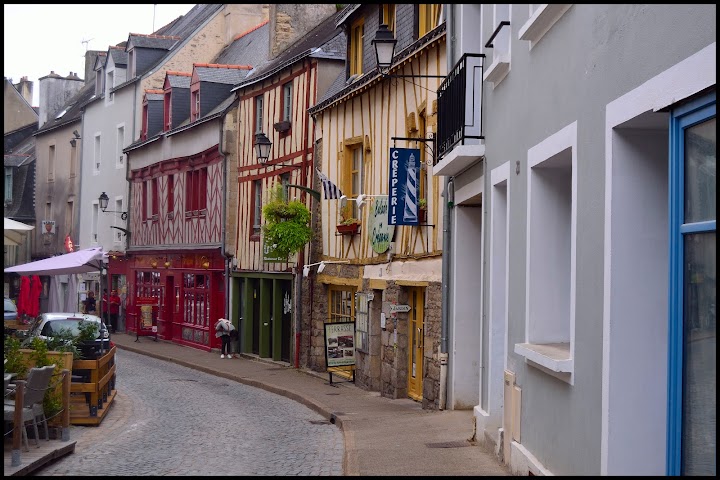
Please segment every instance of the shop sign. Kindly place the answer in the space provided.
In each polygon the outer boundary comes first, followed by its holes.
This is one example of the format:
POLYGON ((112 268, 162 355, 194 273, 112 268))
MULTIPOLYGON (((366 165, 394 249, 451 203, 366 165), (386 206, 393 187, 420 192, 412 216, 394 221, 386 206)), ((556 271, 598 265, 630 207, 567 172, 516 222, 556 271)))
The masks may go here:
POLYGON ((372 249, 377 253, 383 253, 387 251, 393 238, 395 226, 388 224, 388 212, 389 200, 387 196, 375 197, 372 208, 369 215, 370 227, 369 232, 369 238, 372 249))
POLYGON ((343 366, 355 365, 355 322, 339 322, 337 323, 324 323, 324 327, 326 360, 326 364, 328 368, 343 366))
POLYGON ((419 225, 418 211, 420 159, 420 150, 408 148, 390 148, 389 198, 388 223, 392 225, 419 225))

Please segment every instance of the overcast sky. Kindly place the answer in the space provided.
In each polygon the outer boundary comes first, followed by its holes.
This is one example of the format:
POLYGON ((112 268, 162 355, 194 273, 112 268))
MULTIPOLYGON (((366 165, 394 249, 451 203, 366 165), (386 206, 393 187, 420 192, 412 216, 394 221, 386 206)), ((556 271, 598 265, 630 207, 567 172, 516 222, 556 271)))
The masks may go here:
POLYGON ((68 76, 71 71, 84 79, 85 63, 84 57, 86 50, 96 50, 107 51, 108 47, 127 40, 129 33, 149 34, 189 11, 195 4, 127 4, 53 5, 4 4, 4 76, 16 83, 25 75, 33 84, 33 106, 39 106, 39 78, 46 76, 52 71, 62 76, 68 76))

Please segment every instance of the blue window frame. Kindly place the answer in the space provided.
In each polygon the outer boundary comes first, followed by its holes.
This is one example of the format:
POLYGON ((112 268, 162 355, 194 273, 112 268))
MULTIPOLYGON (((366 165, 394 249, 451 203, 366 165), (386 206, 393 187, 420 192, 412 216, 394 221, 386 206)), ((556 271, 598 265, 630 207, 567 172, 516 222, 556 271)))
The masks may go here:
POLYGON ((716 95, 714 92, 673 109, 670 121, 670 195, 669 202, 670 220, 669 345, 667 475, 715 475, 716 467, 716 311, 716 95))

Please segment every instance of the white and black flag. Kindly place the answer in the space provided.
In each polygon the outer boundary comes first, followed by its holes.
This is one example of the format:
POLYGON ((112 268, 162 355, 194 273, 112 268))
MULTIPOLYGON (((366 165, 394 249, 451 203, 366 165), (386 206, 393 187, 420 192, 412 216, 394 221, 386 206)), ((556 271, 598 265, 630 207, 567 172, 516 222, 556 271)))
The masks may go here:
POLYGON ((322 183, 324 192, 325 199, 338 199, 343 195, 339 188, 318 169, 316 168, 317 173, 322 183))

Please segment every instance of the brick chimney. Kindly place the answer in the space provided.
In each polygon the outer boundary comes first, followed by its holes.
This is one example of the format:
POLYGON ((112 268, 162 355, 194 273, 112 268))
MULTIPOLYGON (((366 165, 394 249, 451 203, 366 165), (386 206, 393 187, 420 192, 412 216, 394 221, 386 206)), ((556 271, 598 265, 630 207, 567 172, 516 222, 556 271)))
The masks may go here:
POLYGON ((336 4, 271 4, 269 13, 270 35, 269 43, 270 47, 270 57, 274 58, 294 42, 305 35, 320 24, 323 20, 337 12, 336 4))

